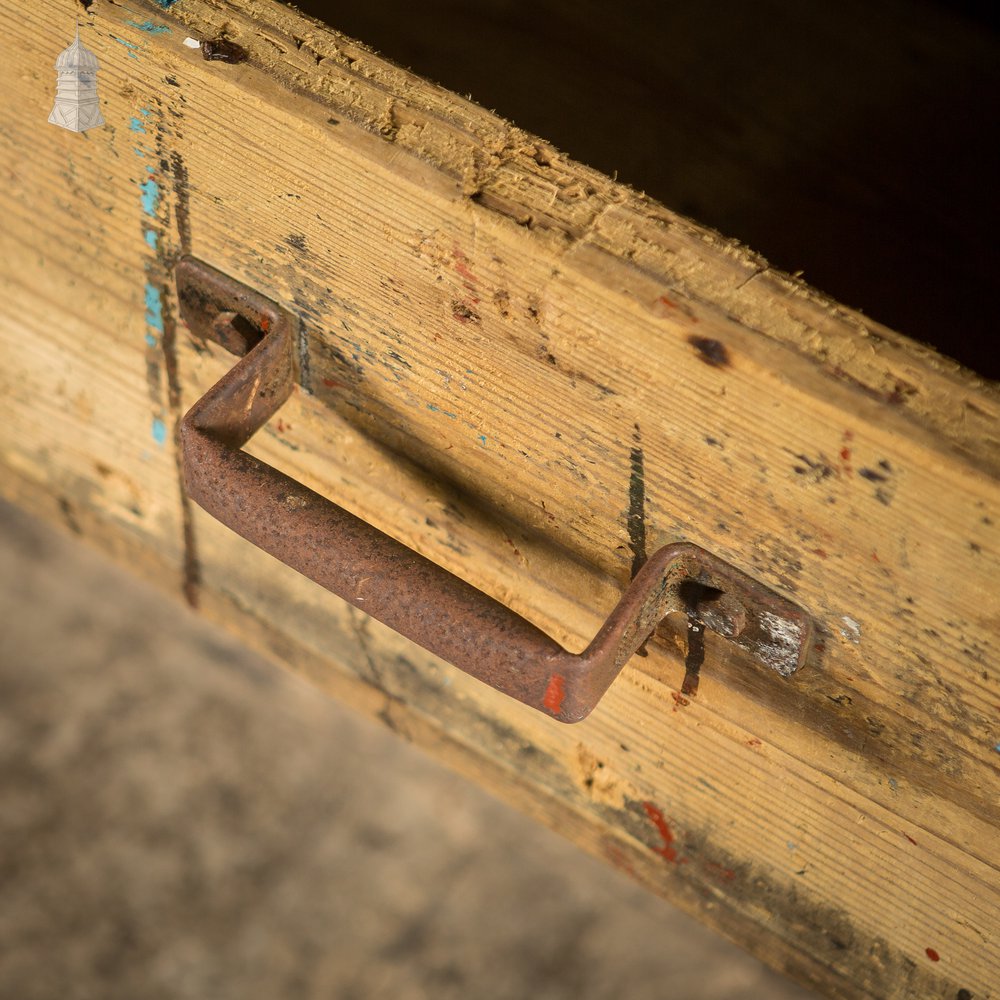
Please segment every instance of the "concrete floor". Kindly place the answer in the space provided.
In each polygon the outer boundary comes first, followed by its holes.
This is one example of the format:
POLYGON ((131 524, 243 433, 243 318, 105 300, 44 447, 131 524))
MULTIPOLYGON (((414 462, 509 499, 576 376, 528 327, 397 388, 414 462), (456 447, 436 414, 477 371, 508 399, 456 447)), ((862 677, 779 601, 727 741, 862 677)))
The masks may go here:
POLYGON ((76 543, 5 505, 0 509, 0 999, 234 998, 415 998, 497 1000, 504 998, 705 998, 790 1000, 810 996, 561 839, 531 823, 366 719, 359 718, 256 656, 76 543))

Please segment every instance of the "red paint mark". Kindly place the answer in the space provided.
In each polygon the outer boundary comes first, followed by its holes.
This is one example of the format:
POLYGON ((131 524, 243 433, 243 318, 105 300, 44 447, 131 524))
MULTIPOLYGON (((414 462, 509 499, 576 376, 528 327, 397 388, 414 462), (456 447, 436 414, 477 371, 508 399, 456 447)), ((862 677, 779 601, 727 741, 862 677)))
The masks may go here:
POLYGON ((673 846, 674 836, 667 823, 661 811, 651 802, 644 802, 643 807, 649 819, 653 822, 663 841, 663 846, 651 848, 655 852, 670 862, 677 862, 677 852, 673 846))
POLYGON ((291 429, 291 424, 286 424, 279 418, 276 424, 276 428, 279 433, 283 433, 286 431, 291 429))
POLYGON ((473 283, 477 280, 473 273, 471 272, 466 264, 460 260, 458 260, 455 265, 455 269, 459 275, 460 275, 468 281, 473 283))
POLYGON ((260 321, 260 325, 261 329, 265 334, 269 332, 270 324, 270 320, 268 316, 263 316, 260 321))
POLYGON ((925 953, 929 959, 933 962, 937 962, 941 959, 939 955, 935 949, 929 947, 925 949, 925 953))
POLYGON ((671 696, 675 704, 673 711, 677 711, 678 707, 687 707, 691 702, 679 692, 671 692, 671 696))
POLYGON ((812 552, 821 558, 824 559, 828 558, 828 554, 823 548, 812 549, 812 552))
POLYGON ((664 305, 670 308, 678 308, 678 304, 665 295, 664 295, 659 297, 658 301, 664 305))
MULTIPOLYGON (((851 449, 844 443, 839 453, 839 456, 843 465, 843 472, 849 475, 852 473, 851 461, 852 455, 851 449)), ((852 441, 854 436, 852 431, 845 430, 843 434, 843 441, 848 442, 852 441)))
POLYGON ((903 835, 912 845, 917 846, 917 844, 916 840, 907 834, 904 833, 903 835))
POLYGON ((762 746, 761 740, 757 738, 752 738, 746 741, 748 746, 756 748, 762 746))
POLYGON ((871 556, 873 561, 878 562, 876 563, 880 562, 880 560, 877 554, 877 550, 872 550, 871 556))
POLYGON ((723 880, 730 881, 735 878, 735 871, 731 869, 726 868, 720 864, 713 862, 707 862, 704 866, 706 870, 716 875, 723 880))
POLYGON ((543 698, 543 706, 556 716, 560 713, 565 695, 565 681, 563 676, 559 674, 553 674, 550 679, 543 698))

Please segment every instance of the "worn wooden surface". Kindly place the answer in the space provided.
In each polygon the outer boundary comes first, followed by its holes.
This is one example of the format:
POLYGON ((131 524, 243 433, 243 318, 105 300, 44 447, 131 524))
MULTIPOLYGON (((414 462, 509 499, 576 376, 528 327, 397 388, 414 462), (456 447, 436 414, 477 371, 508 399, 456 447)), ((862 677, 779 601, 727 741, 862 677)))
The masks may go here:
POLYGON ((1000 397, 983 381, 777 272, 753 255, 590 170, 471 104, 426 84, 294 12, 262 0, 94 1, 81 37, 99 55, 105 128, 80 136, 47 125, 55 56, 72 35, 67 5, 46 0, 29 9, 0 0, 9 54, 2 63, 0 289, 0 456, 4 494, 63 520, 344 699, 371 713, 790 973, 834 996, 987 996, 1000 977, 998 860, 998 564, 1000 397), (789 595, 815 616, 822 638, 816 658, 791 682, 766 674, 711 635, 698 696, 681 698, 683 622, 631 662, 589 721, 569 729, 512 703, 399 639, 193 510, 180 491, 172 432, 181 413, 229 362, 195 347, 178 323, 170 270, 178 253, 191 252, 276 298, 303 318, 303 387, 251 449, 507 603, 573 648, 583 647, 644 555, 666 541, 692 540, 789 595), (246 64, 207 63, 182 40, 224 33, 249 51, 246 64))

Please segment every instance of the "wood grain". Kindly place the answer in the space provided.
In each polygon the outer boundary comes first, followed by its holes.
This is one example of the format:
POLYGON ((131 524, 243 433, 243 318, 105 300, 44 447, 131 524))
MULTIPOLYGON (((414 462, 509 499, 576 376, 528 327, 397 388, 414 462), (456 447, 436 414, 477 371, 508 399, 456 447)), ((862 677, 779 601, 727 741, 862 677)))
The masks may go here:
POLYGON ((999 977, 998 915, 997 597, 1000 441, 997 392, 974 376, 769 268, 750 253, 587 169, 466 101, 425 83, 289 9, 261 0, 94 3, 81 34, 100 59, 105 128, 81 136, 45 128, 63 8, 49 0, 25 12, 0 0, 12 52, 0 71, 8 102, 0 116, 3 316, 0 320, 3 492, 65 519, 323 686, 392 726, 794 975, 834 996, 986 996, 999 977), (302 317, 303 386, 251 449, 498 598, 577 650, 591 637, 640 560, 661 543, 694 541, 796 600, 816 617, 822 648, 792 682, 767 674, 712 635, 697 697, 681 698, 684 622, 675 622, 627 667, 590 720, 568 729, 509 701, 405 642, 238 539, 186 502, 178 480, 172 433, 180 414, 231 362, 191 341, 177 320, 170 267, 188 251, 270 295, 302 317), (207 63, 182 40, 224 34, 249 52, 246 64, 207 63))

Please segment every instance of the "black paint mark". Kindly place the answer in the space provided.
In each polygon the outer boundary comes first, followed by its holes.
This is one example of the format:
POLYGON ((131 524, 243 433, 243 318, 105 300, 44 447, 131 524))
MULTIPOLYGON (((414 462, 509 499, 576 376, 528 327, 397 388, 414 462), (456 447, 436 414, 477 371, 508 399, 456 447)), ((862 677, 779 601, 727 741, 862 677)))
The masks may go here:
POLYGON ((956 1000, 973 1000, 973 995, 968 989, 959 989, 956 996, 956 1000))
POLYGON ((463 323, 471 322, 477 324, 481 322, 481 316, 465 303, 458 300, 453 300, 451 304, 453 319, 463 323))
POLYGON ((690 696, 696 695, 699 686, 700 670, 704 660, 705 644, 704 633, 706 627, 700 611, 704 606, 722 596, 723 591, 699 583, 691 579, 680 584, 679 592, 687 614, 687 652, 685 660, 685 675, 680 693, 690 696))
POLYGON ((94 1, 95 0, 79 0, 80 4, 88 13, 94 1))
POLYGON ((687 337, 687 342, 698 351, 699 358, 708 365, 721 368, 726 367, 730 364, 730 360, 727 348, 721 341, 711 338, 692 336, 687 337))
POLYGON ((246 61, 248 55, 245 49, 236 43, 224 38, 202 40, 201 49, 204 60, 212 61, 220 61, 228 63, 240 63, 246 61))
POLYGON ((866 468, 860 468, 858 475, 865 479, 872 482, 883 482, 887 481, 889 477, 885 474, 866 468))
POLYGON ((630 455, 629 503, 627 521, 629 539, 633 557, 631 575, 633 579, 647 560, 645 514, 644 456, 641 444, 640 425, 634 424, 633 445, 630 455))
POLYGON ((327 119, 327 123, 335 126, 340 124, 340 120, 332 117, 327 119))
POLYGON ((175 76, 167 75, 164 79, 167 84, 174 87, 180 87, 180 84, 175 76))
POLYGON ((812 480, 818 482, 831 476, 835 471, 832 467, 821 455, 818 460, 813 460, 803 454, 796 454, 794 457, 804 464, 793 466, 793 471, 799 475, 805 475, 809 474, 812 480))
POLYGON ((179 151, 174 151, 171 155, 171 171, 176 200, 175 211, 175 217, 181 253, 190 253, 191 247, 191 237, 189 203, 189 190, 188 173, 182 157, 179 151))
POLYGON ((304 234, 294 233, 288 235, 285 239, 286 244, 298 251, 304 253, 308 252, 307 242, 304 234))

